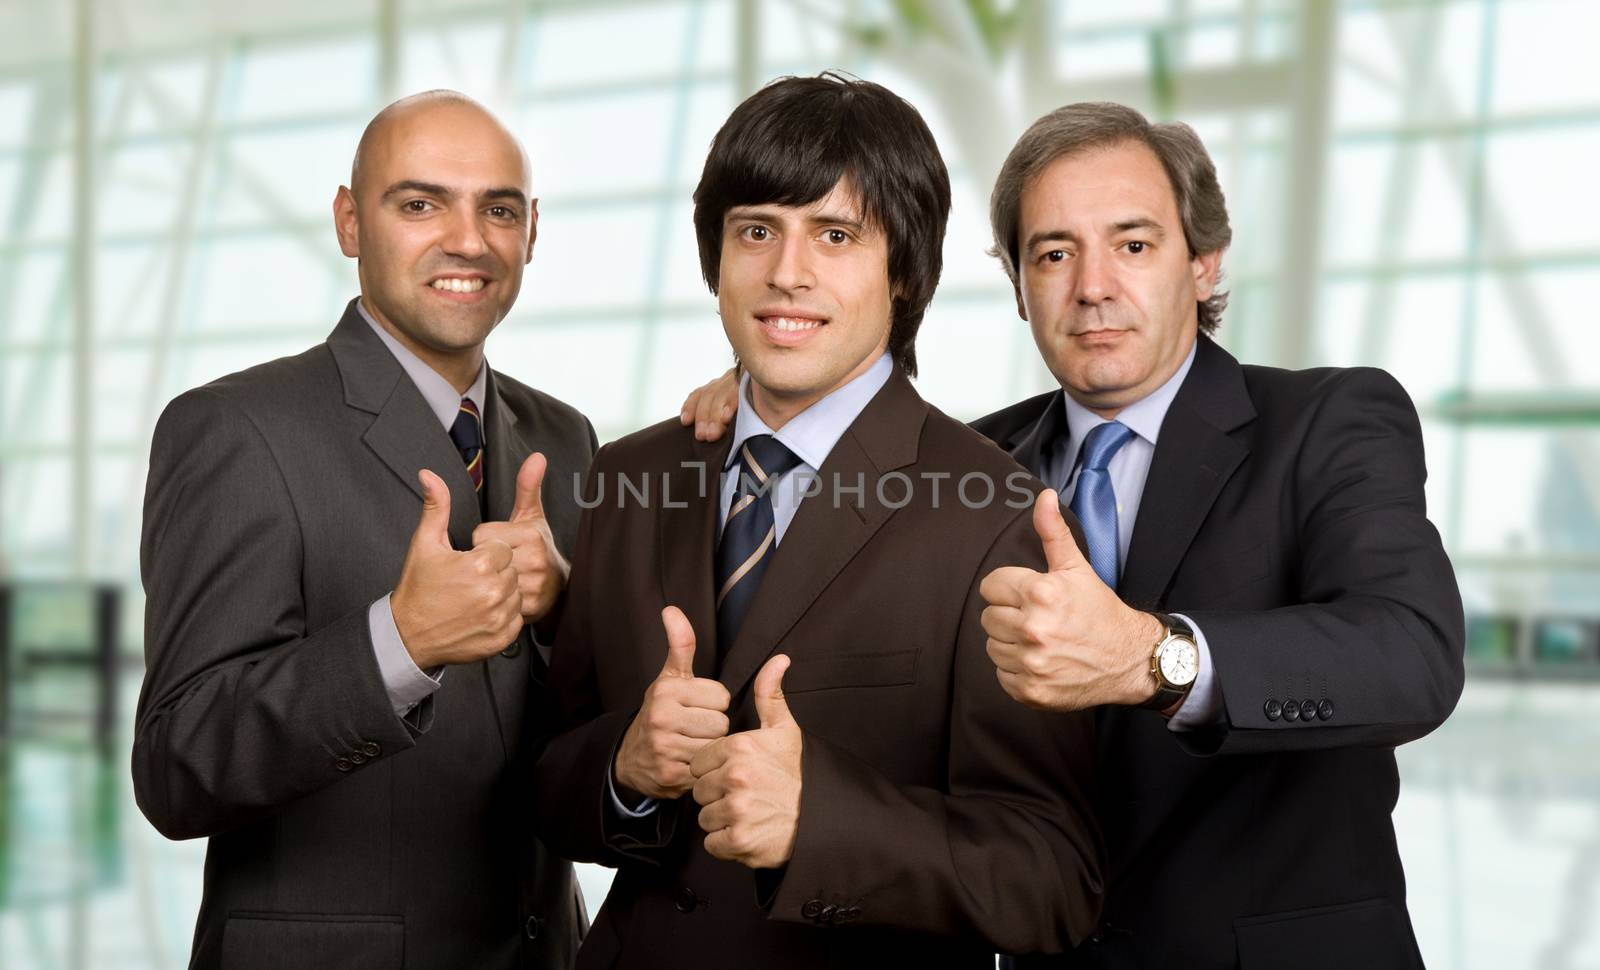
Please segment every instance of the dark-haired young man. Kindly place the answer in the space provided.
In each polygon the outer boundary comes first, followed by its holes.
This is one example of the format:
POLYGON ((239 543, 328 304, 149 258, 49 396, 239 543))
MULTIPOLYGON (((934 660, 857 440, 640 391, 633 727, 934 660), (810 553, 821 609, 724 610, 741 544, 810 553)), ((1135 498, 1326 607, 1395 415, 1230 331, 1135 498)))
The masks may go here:
POLYGON ((991 967, 994 951, 1061 951, 1094 925, 1099 887, 1098 837, 1088 815, 1092 731, 1087 715, 1033 712, 1003 694, 984 649, 979 581, 999 565, 1045 565, 1030 513, 1038 484, 979 436, 925 404, 910 386, 916 331, 938 279, 949 182, 930 132, 911 106, 876 84, 828 75, 775 82, 740 105, 716 137, 694 200, 702 263, 731 344, 748 370, 739 425, 725 443, 707 444, 673 419, 602 448, 593 465, 552 676, 569 729, 549 742, 536 767, 539 789, 570 797, 540 800, 542 831, 565 854, 620 869, 579 959, 580 967, 991 967))

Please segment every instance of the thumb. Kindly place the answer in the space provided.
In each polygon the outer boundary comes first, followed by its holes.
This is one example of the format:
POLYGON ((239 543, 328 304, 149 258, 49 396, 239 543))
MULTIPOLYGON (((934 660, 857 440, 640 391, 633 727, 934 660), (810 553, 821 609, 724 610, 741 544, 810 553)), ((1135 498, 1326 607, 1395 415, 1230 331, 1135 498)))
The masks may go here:
POLYGON ((448 487, 432 470, 420 469, 418 475, 423 491, 423 502, 421 515, 413 540, 413 545, 420 542, 451 549, 452 545, 449 536, 449 524, 451 512, 451 499, 448 487))
POLYGON ((1033 516, 1034 527, 1043 544, 1048 570, 1054 572, 1070 569, 1084 562, 1082 553, 1061 512, 1058 495, 1054 489, 1047 489, 1037 496, 1033 516))
POLYGON ((785 700, 782 688, 782 679, 790 664, 790 658, 781 653, 770 658, 757 674, 753 687, 753 697, 762 729, 789 727, 796 723, 785 700))
POLYGON ((547 461, 542 453, 534 452, 528 456, 522 465, 517 476, 514 505, 510 517, 510 521, 519 521, 531 518, 544 518, 544 511, 542 505, 542 481, 547 469, 547 461))
POLYGON ((662 675, 694 679, 693 663, 696 646, 696 639, 692 626, 681 610, 675 606, 668 606, 661 613, 668 642, 668 652, 662 675))

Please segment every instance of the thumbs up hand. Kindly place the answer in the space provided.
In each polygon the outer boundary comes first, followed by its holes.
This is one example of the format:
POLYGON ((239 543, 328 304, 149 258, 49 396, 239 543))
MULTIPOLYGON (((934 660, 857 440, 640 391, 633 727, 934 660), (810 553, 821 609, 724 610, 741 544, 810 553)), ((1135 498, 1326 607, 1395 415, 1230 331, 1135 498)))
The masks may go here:
POLYGON ((1107 704, 1138 705, 1153 695, 1157 684, 1149 671, 1151 653, 1165 629, 1154 616, 1130 608, 1094 573, 1064 520, 1055 490, 1046 490, 1036 497, 1033 525, 1044 547, 1047 572, 1016 566, 1002 567, 991 572, 980 584, 980 594, 988 604, 980 619, 987 636, 987 653, 996 666, 1000 686, 1015 700, 1035 708, 1058 711, 1080 710, 1107 704))
POLYGON ((542 481, 547 469, 546 458, 536 451, 525 460, 518 474, 513 509, 507 522, 485 522, 475 529, 472 537, 474 548, 485 542, 501 542, 511 548, 521 601, 521 614, 525 623, 536 623, 548 614, 564 588, 570 571, 570 565, 557 549, 542 504, 542 481))
POLYGON ((425 497, 418 524, 389 604, 402 642, 420 669, 472 662, 495 654, 516 639, 522 625, 516 571, 512 568, 513 552, 504 542, 489 540, 466 553, 453 550, 448 532, 451 504, 449 488, 429 469, 418 473, 425 497))
POLYGON ((641 706, 625 734, 613 763, 614 782, 631 793, 651 798, 675 798, 689 791, 694 783, 689 767, 691 761, 709 742, 727 735, 729 692, 719 681, 696 677, 692 666, 697 643, 690 623, 678 607, 669 606, 661 612, 668 645, 664 667, 645 692, 641 706))
POLYGON ((770 658, 757 675, 751 690, 761 724, 758 729, 734 734, 704 747, 691 762, 694 798, 702 807, 698 821, 707 834, 704 848, 714 857, 740 863, 754 869, 781 867, 789 861, 796 841, 802 782, 802 733, 788 707, 782 689, 782 679, 791 661, 781 653, 770 658))

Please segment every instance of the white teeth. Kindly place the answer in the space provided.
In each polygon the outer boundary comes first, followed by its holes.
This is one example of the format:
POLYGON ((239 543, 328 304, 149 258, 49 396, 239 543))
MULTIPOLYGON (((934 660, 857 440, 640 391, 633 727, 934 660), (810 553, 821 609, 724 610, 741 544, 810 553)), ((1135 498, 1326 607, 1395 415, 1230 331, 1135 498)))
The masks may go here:
POLYGON ((478 278, 471 279, 453 278, 440 278, 431 284, 433 288, 443 290, 460 293, 470 293, 479 291, 484 287, 485 281, 478 278))
POLYGON ((777 317, 771 317, 766 319, 767 324, 781 331, 789 332, 811 330, 821 326, 822 321, 811 319, 801 319, 777 317))

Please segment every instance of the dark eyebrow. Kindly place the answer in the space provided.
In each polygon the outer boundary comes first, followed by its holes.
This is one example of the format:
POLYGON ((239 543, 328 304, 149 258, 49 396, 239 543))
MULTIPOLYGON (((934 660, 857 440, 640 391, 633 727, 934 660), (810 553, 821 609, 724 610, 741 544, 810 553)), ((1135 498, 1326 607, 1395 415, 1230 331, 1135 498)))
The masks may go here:
MULTIPOLYGON (((397 182, 388 187, 383 196, 384 200, 401 193, 414 192, 447 199, 457 198, 457 192, 441 184, 409 179, 397 182)), ((480 201, 511 200, 523 207, 527 207, 527 198, 521 189, 513 186, 502 186, 485 190, 477 195, 480 201)))
POLYGON ((1024 247, 1024 251, 1030 251, 1039 244, 1045 242, 1067 242, 1076 243, 1080 240, 1074 233, 1068 230, 1055 229, 1037 232, 1029 236, 1024 247))
POLYGON ((407 192, 415 192, 445 198, 453 198, 455 193, 443 185, 417 180, 402 180, 391 185, 386 189, 382 197, 385 201, 395 194, 407 192))
POLYGON ((1130 218, 1113 224, 1112 228, 1115 234, 1142 229, 1149 231, 1158 238, 1164 238, 1166 231, 1163 226, 1154 220, 1146 217, 1130 218))
POLYGON ((865 228, 864 223, 858 220, 841 214, 827 213, 820 213, 814 216, 809 217, 807 221, 813 226, 826 225, 835 225, 846 228, 855 233, 859 234, 863 233, 865 228))
POLYGON ((510 186, 504 186, 485 190, 479 194, 479 198, 484 201, 499 200, 508 200, 513 201, 524 207, 528 206, 527 198, 523 191, 518 188, 510 186))
MULTIPOLYGON (((865 232, 865 224, 860 220, 841 214, 823 212, 806 218, 807 223, 812 226, 829 225, 837 225, 859 234, 865 232)), ((725 214, 725 220, 748 219, 775 221, 777 217, 770 207, 758 205, 731 207, 725 214)))

